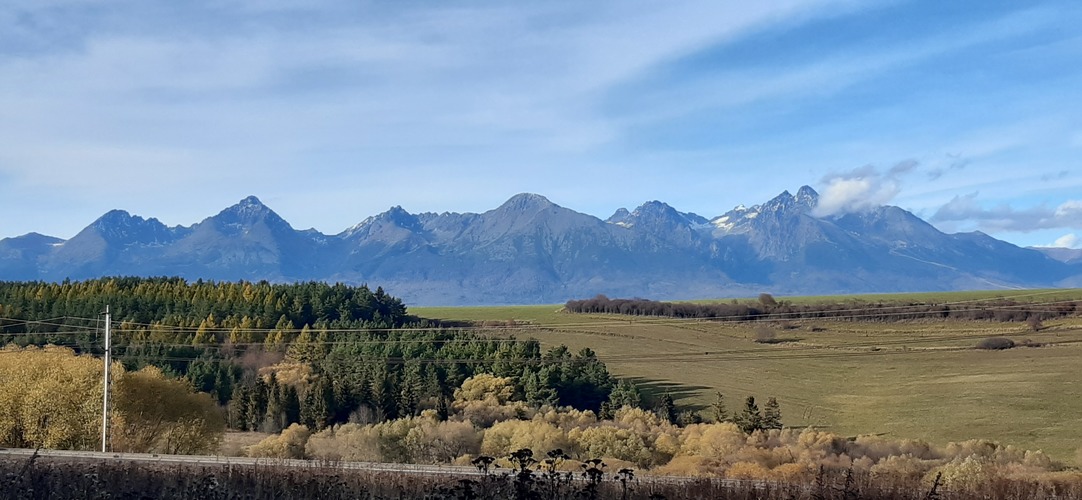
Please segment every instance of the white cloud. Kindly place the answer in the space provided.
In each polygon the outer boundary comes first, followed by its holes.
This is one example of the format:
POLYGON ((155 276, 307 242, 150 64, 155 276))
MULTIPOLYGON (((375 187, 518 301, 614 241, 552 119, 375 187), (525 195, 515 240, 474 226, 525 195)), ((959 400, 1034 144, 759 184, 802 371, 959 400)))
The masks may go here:
POLYGON ((884 174, 873 166, 869 165, 847 172, 830 174, 821 181, 825 185, 820 188, 819 202, 812 215, 819 217, 864 211, 868 209, 887 204, 897 196, 901 189, 901 178, 917 169, 918 163, 913 160, 906 160, 895 165, 884 174))
POLYGON ((985 232, 1006 231, 1027 233, 1047 229, 1071 228, 1082 229, 1082 200, 1069 200, 1055 207, 1040 205, 1023 209, 1016 209, 1008 204, 1001 204, 987 209, 977 201, 978 193, 974 192, 966 195, 955 196, 951 201, 939 208, 931 218, 931 222, 955 223, 960 222, 973 224, 985 232))
POLYGON ((1075 233, 1069 233, 1055 240, 1051 246, 1061 248, 1069 248, 1076 249, 1082 246, 1082 240, 1075 233))

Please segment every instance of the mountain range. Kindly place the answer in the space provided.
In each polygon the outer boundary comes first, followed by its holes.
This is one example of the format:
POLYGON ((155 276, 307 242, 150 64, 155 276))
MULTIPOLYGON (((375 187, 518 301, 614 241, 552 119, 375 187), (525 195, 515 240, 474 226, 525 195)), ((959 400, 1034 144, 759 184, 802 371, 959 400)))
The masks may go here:
POLYGON ((1082 255, 1069 249, 1024 249, 979 232, 946 234, 906 210, 891 205, 822 218, 812 215, 820 196, 807 185, 793 195, 787 191, 760 205, 738 207, 712 219, 679 211, 660 201, 650 201, 631 211, 622 208, 605 220, 562 207, 537 194, 518 194, 495 209, 482 213, 410 213, 396 206, 335 235, 294 228, 254 196, 194 225, 173 227, 120 210, 111 210, 67 241, 35 233, 0 240, 0 280, 77 280, 108 276, 179 276, 189 279, 289 282, 310 280, 377 285, 415 305, 512 304, 553 303, 600 294, 670 300, 746 296, 764 292, 793 295, 1075 286, 1082 282, 1082 255))

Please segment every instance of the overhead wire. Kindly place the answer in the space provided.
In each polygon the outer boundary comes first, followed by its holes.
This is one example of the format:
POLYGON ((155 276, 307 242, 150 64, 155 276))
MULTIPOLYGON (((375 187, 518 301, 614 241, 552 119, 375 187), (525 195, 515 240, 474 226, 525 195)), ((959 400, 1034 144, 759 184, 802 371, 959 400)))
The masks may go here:
MULTIPOLYGON (((698 318, 682 318, 630 315, 620 318, 618 314, 611 314, 612 318, 605 321, 587 321, 544 325, 533 323, 522 323, 510 325, 473 325, 391 328, 309 328, 309 332, 341 334, 350 333, 398 333, 476 331, 491 333, 535 333, 547 331, 566 331, 577 328, 590 329, 630 326, 675 326, 691 324, 724 322, 745 316, 698 318)), ((93 332, 100 328, 101 318, 63 316, 41 320, 28 320, 12 318, 0 318, 0 335, 19 336, 81 335, 93 332), (2 333, 2 329, 30 325, 49 326, 73 330, 44 332, 14 332, 2 333), (94 322, 94 326, 81 326, 58 322, 70 320, 94 322)), ((899 316, 926 315, 938 319, 942 312, 911 309, 925 304, 900 304, 881 307, 869 313, 867 306, 842 309, 807 310, 758 315, 754 321, 791 320, 791 314, 801 314, 800 320, 849 321, 872 317, 877 318, 899 316), (838 312, 859 312, 864 314, 837 315, 838 312), (818 317, 808 317, 816 314, 824 314, 818 317)), ((487 337, 468 339, 370 339, 347 341, 309 341, 315 345, 323 345, 436 342, 443 343, 504 342, 513 343, 521 340, 487 337)), ((1046 302, 1032 302, 950 311, 959 314, 975 311, 1014 311, 1019 310, 1049 312, 1059 312, 1052 307, 1078 303, 1071 299, 1046 302)), ((190 327, 121 321, 115 332, 119 334, 143 332, 148 331, 132 327, 146 327, 157 333, 190 333, 199 331, 201 327, 190 327)), ((214 336, 234 333, 255 334, 277 332, 299 335, 304 329, 287 329, 222 327, 204 328, 203 332, 214 336)), ((981 298, 930 305, 954 306, 968 304, 976 304, 1019 297, 1061 293, 1057 291, 1044 291, 1004 298, 981 298)), ((171 344, 153 343, 149 346, 166 347, 192 347, 192 344, 171 344)), ((261 342, 235 343, 234 347, 246 347, 266 344, 261 342)), ((963 337, 939 337, 940 340, 962 339, 963 337)), ((883 345, 888 342, 880 340, 874 345, 883 345)), ((914 343, 914 339, 906 339, 904 343, 914 343)), ((610 316, 596 313, 592 316, 610 316)))

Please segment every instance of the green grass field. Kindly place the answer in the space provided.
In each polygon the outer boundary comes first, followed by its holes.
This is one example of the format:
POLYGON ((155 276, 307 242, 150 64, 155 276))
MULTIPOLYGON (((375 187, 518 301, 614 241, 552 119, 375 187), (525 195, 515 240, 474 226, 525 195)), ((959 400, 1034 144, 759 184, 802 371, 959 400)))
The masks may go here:
MULTIPOLYGON (((754 341, 761 325, 607 315, 585 315, 564 313, 560 305, 538 306, 435 308, 411 308, 411 312, 424 317, 492 324, 514 320, 516 327, 495 331, 539 339, 545 345, 565 344, 574 349, 589 347, 597 353, 615 375, 634 380, 649 393, 670 392, 679 404, 703 408, 714 400, 715 390, 724 393, 732 411, 749 395, 779 398, 787 426, 814 426, 845 435, 880 433, 896 438, 922 438, 938 444, 977 438, 1043 450, 1059 460, 1073 463, 1082 444, 1082 318, 1074 317, 1046 322, 1042 330, 1034 333, 1026 324, 939 320, 887 323, 805 320, 770 325, 781 343, 761 344, 754 341), (1018 342, 1028 340, 1045 345, 998 351, 974 350, 977 341, 992 336, 1006 336, 1018 342)), ((801 303, 859 300, 867 302, 959 302, 1002 297, 1041 303, 1082 298, 1082 290, 1039 291, 800 298, 801 303)))

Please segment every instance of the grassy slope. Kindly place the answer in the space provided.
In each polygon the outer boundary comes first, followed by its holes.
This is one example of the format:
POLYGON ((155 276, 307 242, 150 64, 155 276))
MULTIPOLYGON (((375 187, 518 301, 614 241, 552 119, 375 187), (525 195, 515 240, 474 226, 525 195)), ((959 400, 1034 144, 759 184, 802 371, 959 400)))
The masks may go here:
MULTIPOLYGON (((1082 439, 1082 318, 1052 321, 1036 334, 1020 323, 938 321, 879 324, 830 321, 801 321, 777 330, 777 336, 790 342, 768 345, 754 343, 756 325, 617 316, 567 314, 557 305, 539 306, 448 308, 411 308, 412 313, 427 317, 473 321, 514 320, 537 326, 514 330, 518 336, 534 336, 546 344, 593 348, 618 376, 635 379, 650 392, 670 391, 680 404, 703 407, 713 401, 715 390, 724 392, 731 411, 748 395, 778 397, 786 425, 817 426, 843 434, 886 433, 895 438, 920 438, 939 443, 981 438, 1042 450, 1061 460, 1072 461, 1082 439), (969 348, 990 335, 1006 335, 1017 341, 1027 339, 1055 346, 983 352, 969 348)), ((963 301, 1004 295, 1000 293, 930 294, 874 297, 874 301, 963 301)), ((1082 297, 1081 291, 1018 293, 1020 300, 1048 301, 1082 297)), ((787 299, 798 303, 812 299, 787 299)))

